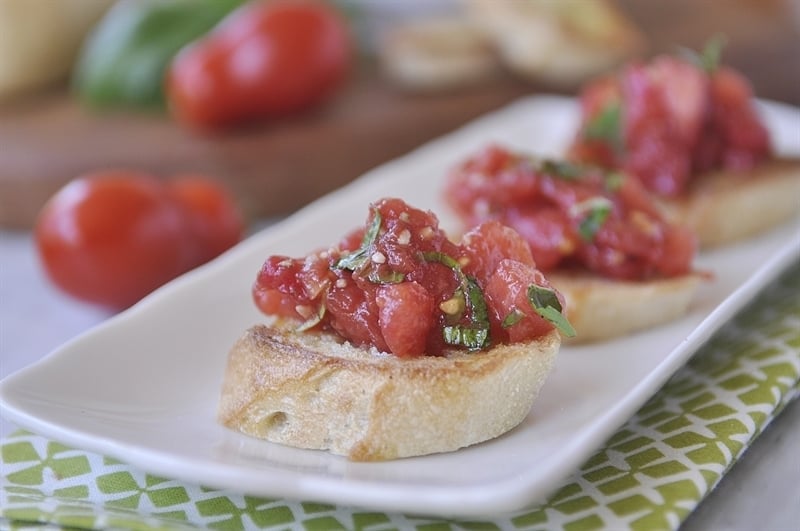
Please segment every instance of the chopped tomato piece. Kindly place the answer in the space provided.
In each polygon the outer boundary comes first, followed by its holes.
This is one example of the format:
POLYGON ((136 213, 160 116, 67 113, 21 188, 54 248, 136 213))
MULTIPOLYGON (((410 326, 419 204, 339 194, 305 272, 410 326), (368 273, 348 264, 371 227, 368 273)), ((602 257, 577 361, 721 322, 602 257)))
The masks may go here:
MULTIPOLYGON (((570 163, 534 159, 491 145, 456 168, 448 177, 445 189, 445 197, 468 226, 493 220, 514 229, 527 242, 537 267, 543 271, 580 267, 610 278, 638 280, 689 273, 696 248, 694 238, 686 229, 667 223, 641 183, 620 173, 607 173, 599 169, 570 163), (476 162, 487 158, 486 151, 505 161, 498 173, 488 173, 482 168, 479 178, 475 177, 476 162), (518 194, 509 193, 507 197, 516 197, 508 202, 503 195, 484 195, 484 189, 491 189, 495 180, 502 181, 502 185, 513 191, 512 182, 522 191, 518 194), (518 202, 517 197, 525 197, 524 205, 518 202)), ((495 267, 499 260, 482 263, 480 259, 469 257, 484 274, 495 267)), ((525 261, 515 245, 505 243, 507 257, 525 261)), ((481 241, 504 241, 500 234, 487 234, 481 241)), ((485 259, 492 255, 490 246, 478 253, 485 259)))
POLYGON ((739 171, 751 169, 772 155, 768 132, 754 105, 751 86, 741 74, 727 67, 673 56, 658 56, 648 63, 634 63, 621 70, 617 76, 605 76, 586 85, 581 94, 582 125, 569 153, 573 160, 626 171, 640 180, 651 191, 664 196, 673 197, 685 193, 694 177, 718 168, 739 171))
MULTIPOLYGON (((500 262, 488 282, 486 288, 486 295, 494 337, 500 337, 509 342, 516 342, 521 341, 526 337, 533 337, 544 334, 551 329, 552 325, 538 314, 530 302, 528 295, 529 286, 536 285, 553 289, 540 271, 531 268, 517 261, 507 259, 500 262)), ((559 301, 563 308, 564 302, 563 297, 559 297, 559 301)))
POLYGON ((434 302, 433 297, 424 287, 414 282, 404 282, 399 284, 385 285, 378 288, 376 300, 379 310, 378 320, 383 337, 390 351, 401 357, 417 355, 425 350, 428 336, 435 323, 434 314, 434 302))
POLYGON ((560 315, 550 320, 531 319, 511 334, 501 327, 494 316, 512 312, 511 304, 518 305, 526 302, 516 297, 496 297, 490 313, 484 292, 505 261, 515 264, 514 280, 523 288, 522 282, 534 283, 550 289, 542 274, 535 267, 530 250, 524 239, 512 229, 493 221, 477 227, 466 235, 461 243, 453 243, 442 230, 434 214, 411 207, 399 199, 384 199, 372 205, 365 227, 349 233, 336 247, 303 258, 269 257, 261 268, 253 288, 254 301, 263 313, 300 320, 299 328, 334 331, 355 345, 374 348, 400 356, 439 355, 456 348, 479 350, 500 341, 524 341, 533 339, 562 325, 560 315))

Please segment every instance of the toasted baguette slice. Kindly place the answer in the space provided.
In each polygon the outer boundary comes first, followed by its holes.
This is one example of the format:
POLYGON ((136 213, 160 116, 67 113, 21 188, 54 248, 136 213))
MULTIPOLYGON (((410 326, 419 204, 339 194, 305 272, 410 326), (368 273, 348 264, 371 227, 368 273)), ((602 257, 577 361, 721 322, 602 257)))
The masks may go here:
POLYGON ((499 61, 490 42, 479 29, 465 19, 457 17, 427 19, 407 22, 392 28, 386 33, 379 47, 379 54, 384 74, 399 87, 415 91, 434 91, 457 88, 482 82, 494 76, 499 68, 499 61))
POLYGON ((532 342, 497 346, 491 350, 478 352, 453 351, 444 357, 403 358, 355 347, 332 334, 295 332, 283 326, 257 325, 248 330, 231 349, 224 379, 218 416, 223 425, 255 437, 295 447, 326 450, 359 461, 383 460, 451 451, 499 436, 518 425, 527 415, 552 365, 561 340, 555 331, 532 342))
POLYGON ((572 344, 607 340, 650 328, 677 319, 687 312, 702 279, 701 274, 691 274, 677 277, 645 281, 625 281, 609 280, 586 273, 548 273, 548 279, 565 297, 568 318, 577 332, 577 336, 568 340, 572 344))
POLYGON ((738 241, 758 234, 792 218, 800 216, 800 159, 777 159, 761 165, 748 173, 714 172, 698 178, 683 199, 661 200, 668 217, 676 222, 684 223, 696 233, 701 247, 708 248, 738 241))
POLYGON ((612 0, 597 0, 590 2, 544 2, 537 0, 463 0, 468 17, 494 41, 504 63, 518 75, 536 80, 543 80, 563 86, 573 86, 594 75, 607 71, 624 60, 640 53, 645 48, 645 39, 641 32, 617 6, 612 0))

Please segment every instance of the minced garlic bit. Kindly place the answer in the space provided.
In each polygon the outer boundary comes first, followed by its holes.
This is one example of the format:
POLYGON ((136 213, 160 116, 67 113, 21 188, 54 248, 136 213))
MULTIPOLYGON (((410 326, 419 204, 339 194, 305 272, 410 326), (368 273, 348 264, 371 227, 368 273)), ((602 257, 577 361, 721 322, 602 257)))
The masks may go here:
POLYGON ((483 218, 489 215, 491 211, 489 202, 484 199, 478 199, 474 204, 472 209, 474 214, 479 217, 483 218))
POLYGON ((420 230, 420 237, 424 240, 430 239, 434 236, 435 232, 433 228, 429 226, 427 226, 420 230))
POLYGON ((372 262, 376 263, 377 264, 382 264, 386 262, 386 256, 382 253, 380 251, 376 251, 371 257, 372 262))
POLYGON ((442 312, 448 315, 457 315, 465 310, 465 299, 462 297, 453 297, 440 303, 439 307, 442 312))
POLYGON ((404 211, 399 214, 399 219, 404 222, 409 222, 410 218, 408 212, 404 211))
POLYGON ((623 263, 625 259, 625 255, 619 251, 611 248, 608 252, 608 262, 613 265, 618 265, 623 263))
POLYGON ((658 236, 659 230, 657 223, 649 216, 646 213, 639 210, 636 210, 630 213, 630 220, 632 224, 642 232, 650 236, 658 236))
POLYGON ((470 262, 470 258, 466 256, 463 256, 458 259, 458 263, 461 268, 463 268, 467 266, 470 262))
POLYGON ((568 255, 576 251, 576 247, 575 242, 567 238, 563 237, 558 241, 557 248, 562 254, 568 255))
POLYGON ((335 285, 338 288, 343 288, 347 286, 347 280, 344 278, 340 278, 336 280, 335 285))
POLYGON ((400 245, 407 245, 410 243, 411 239, 411 234, 409 230, 407 229, 403 229, 399 234, 397 237, 397 243, 400 245))
POLYGON ((277 265, 280 267, 288 267, 292 265, 292 263, 293 263, 291 258, 287 258, 285 259, 280 261, 277 265))

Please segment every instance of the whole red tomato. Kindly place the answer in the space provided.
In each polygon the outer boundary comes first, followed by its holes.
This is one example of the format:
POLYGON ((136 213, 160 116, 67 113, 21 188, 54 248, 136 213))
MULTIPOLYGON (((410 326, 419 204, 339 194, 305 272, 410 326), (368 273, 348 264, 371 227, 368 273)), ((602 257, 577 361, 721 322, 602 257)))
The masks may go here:
POLYGON ((243 218, 230 194, 218 183, 202 176, 190 175, 181 175, 169 181, 166 185, 169 193, 183 208, 187 219, 190 236, 195 243, 196 252, 193 260, 195 264, 202 264, 216 257, 240 241, 245 227, 243 218))
POLYGON ((60 190, 44 207, 35 226, 36 247, 44 270, 55 285, 74 297, 115 310, 126 308, 166 282, 212 258, 237 242, 242 232, 242 221, 230 196, 220 186, 200 177, 178 179, 174 184, 166 184, 149 174, 128 170, 111 170, 79 177, 60 190))
POLYGON ((350 41, 346 24, 335 9, 323 0, 270 0, 248 3, 235 11, 224 20, 206 37, 184 48, 173 60, 167 76, 167 95, 172 112, 180 122, 199 128, 207 129, 297 112, 318 105, 331 96, 343 81, 349 68, 351 53, 350 41))

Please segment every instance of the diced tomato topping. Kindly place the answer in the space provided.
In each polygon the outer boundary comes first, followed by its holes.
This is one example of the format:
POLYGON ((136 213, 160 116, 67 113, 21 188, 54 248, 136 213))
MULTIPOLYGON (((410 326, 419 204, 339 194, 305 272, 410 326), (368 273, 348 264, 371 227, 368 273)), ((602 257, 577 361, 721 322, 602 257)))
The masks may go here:
MULTIPOLYGON (((694 238, 687 230, 667 223, 641 183, 622 174, 608 174, 598 169, 567 163, 556 163, 516 154, 495 145, 485 148, 497 159, 502 151, 505 162, 497 174, 482 171, 477 179, 474 174, 475 160, 486 159, 486 153, 479 153, 452 171, 446 183, 445 197, 467 225, 494 220, 513 229, 527 242, 537 267, 544 271, 579 266, 610 278, 638 280, 684 274, 690 271, 696 248, 694 238), (483 191, 491 188, 495 179, 501 180, 508 193, 487 195, 483 191), (514 195, 515 185, 525 192, 514 195), (523 205, 516 198, 521 196, 527 199, 523 205), (515 197, 513 201, 506 201, 505 197, 515 197)), ((497 260, 483 266, 478 258, 475 269, 485 272, 497 266, 497 260)), ((480 241, 502 241, 501 235, 493 234, 480 241)), ((525 262, 518 251, 506 251, 512 258, 525 262)), ((490 252, 481 250, 481 257, 491 256, 490 252)), ((515 245, 507 244, 508 249, 516 249, 515 245)))
POLYGON ((694 177, 715 169, 748 170, 771 156, 770 140, 767 130, 754 107, 752 90, 746 79, 730 68, 718 66, 708 72, 701 66, 683 58, 660 55, 647 64, 632 64, 623 69, 617 77, 604 77, 586 85, 581 96, 582 127, 569 152, 571 158, 578 161, 623 170, 640 179, 649 190, 661 195, 673 197, 684 193, 694 177))
POLYGON ((479 278, 490 278, 500 263, 507 258, 520 262, 529 267, 533 267, 535 264, 528 244, 518 232, 496 221, 487 221, 466 233, 462 239, 464 250, 465 263, 462 268, 464 272, 479 278))
POLYGON ((428 336, 435 323, 434 310, 434 298, 424 287, 414 282, 403 282, 398 284, 384 285, 378 288, 376 300, 379 310, 378 320, 383 337, 389 350, 399 356, 404 357, 417 355, 425 351, 428 336))
POLYGON ((364 291, 357 284, 342 276, 346 283, 341 287, 334 287, 327 293, 326 302, 325 320, 332 329, 355 344, 361 346, 373 345, 379 350, 388 352, 388 347, 383 337, 377 318, 379 308, 375 298, 375 290, 364 291))
MULTIPOLYGON (((533 337, 544 334, 551 329, 552 325, 535 311, 528 298, 528 289, 532 284, 553 289, 541 272, 515 260, 507 259, 501 261, 487 283, 486 290, 486 297, 489 310, 493 336, 507 342, 518 342, 527 337, 533 337)), ((558 298, 563 307, 565 301, 559 294, 558 298)))
POLYGON ((499 341, 526 341, 549 332, 555 326, 549 321, 524 324, 512 334, 500 327, 494 315, 511 312, 503 304, 531 304, 518 298, 497 299, 488 312, 484 291, 506 260, 516 264, 518 281, 549 286, 534 264, 529 246, 519 234, 493 220, 465 234, 462 243, 453 243, 441 229, 435 214, 411 207, 399 199, 384 199, 373 204, 365 226, 350 233, 336 247, 301 258, 270 256, 261 268, 253 288, 254 301, 263 313, 298 319, 302 327, 334 331, 357 346, 371 346, 398 356, 439 355, 452 348, 479 349, 499 341))
POLYGON ((711 78, 711 91, 714 103, 712 111, 713 122, 724 141, 721 155, 722 163, 726 167, 738 170, 750 169, 769 156, 771 151, 769 133, 750 103, 753 97, 752 90, 746 79, 732 69, 723 67, 718 69, 711 78))

